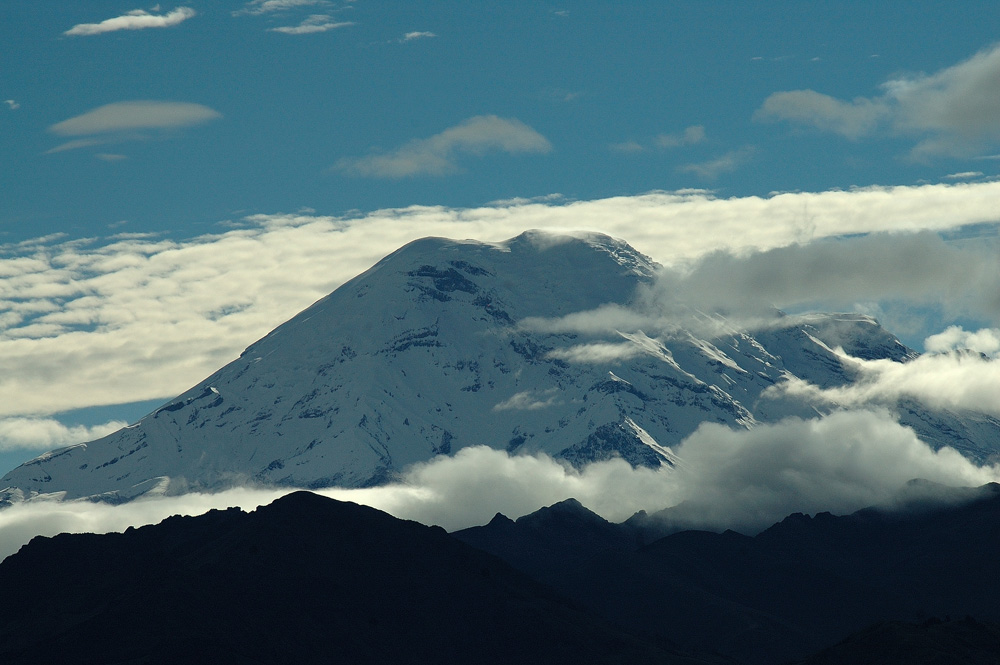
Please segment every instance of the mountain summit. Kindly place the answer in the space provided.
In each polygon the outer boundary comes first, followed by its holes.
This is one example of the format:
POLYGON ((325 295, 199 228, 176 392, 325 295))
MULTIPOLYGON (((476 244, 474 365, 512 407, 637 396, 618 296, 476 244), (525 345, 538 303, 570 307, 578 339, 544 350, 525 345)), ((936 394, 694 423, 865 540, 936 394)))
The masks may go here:
MULTIPOLYGON (((409 243, 247 348, 237 359, 138 422, 102 439, 49 452, 11 471, 0 482, 7 503, 45 494, 124 501, 144 494, 218 490, 241 484, 305 487, 378 485, 392 480, 406 466, 477 444, 517 454, 543 452, 577 466, 614 457, 651 468, 675 463, 671 448, 707 420, 743 429, 793 413, 809 415, 809 408, 760 399, 762 391, 791 374, 825 387, 853 382, 853 372, 831 348, 841 346, 858 356, 904 360, 914 354, 870 318, 857 315, 822 315, 788 320, 754 336, 734 330, 708 339, 683 330, 651 336, 638 329, 616 330, 598 324, 608 310, 625 311, 655 279, 657 264, 622 241, 600 235, 560 236, 529 231, 501 244, 428 238, 409 243)), ((971 448, 966 423, 948 413, 913 418, 914 427, 931 443, 971 448)))

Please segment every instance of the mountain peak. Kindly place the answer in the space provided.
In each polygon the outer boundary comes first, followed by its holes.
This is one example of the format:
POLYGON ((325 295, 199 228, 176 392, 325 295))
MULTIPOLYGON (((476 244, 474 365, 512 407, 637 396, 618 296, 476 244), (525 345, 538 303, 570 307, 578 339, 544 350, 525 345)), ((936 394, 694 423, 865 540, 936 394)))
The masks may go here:
MULTIPOLYGON (((652 469, 678 462, 673 448, 706 421, 743 429, 788 415, 813 416, 809 404, 765 398, 765 390, 792 375, 823 387, 845 386, 857 378, 835 347, 873 358, 903 358, 910 352, 873 320, 847 315, 788 317, 784 327, 751 333, 733 330, 703 340, 692 333, 645 331, 614 313, 628 314, 640 289, 654 280, 657 265, 623 241, 595 233, 558 235, 528 230, 502 243, 426 238, 409 243, 246 348, 240 357, 134 424, 104 438, 39 457, 1 479, 2 499, 10 503, 46 493, 123 502, 142 495, 217 490, 244 484, 314 489, 327 486, 370 486, 391 482, 413 464, 481 444, 511 454, 544 454, 579 467, 615 458, 652 469)), ((973 438, 963 420, 946 414, 924 419, 914 411, 912 426, 943 446, 958 437, 973 438)), ((988 442, 1000 441, 999 422, 990 431, 988 442)))

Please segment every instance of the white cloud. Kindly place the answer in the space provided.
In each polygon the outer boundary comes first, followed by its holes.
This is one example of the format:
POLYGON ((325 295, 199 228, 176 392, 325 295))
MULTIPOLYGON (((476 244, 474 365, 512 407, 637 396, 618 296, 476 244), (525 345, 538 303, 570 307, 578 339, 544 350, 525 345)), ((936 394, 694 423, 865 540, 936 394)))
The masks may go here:
POLYGON ((403 42, 407 42, 419 39, 432 38, 438 37, 435 33, 431 32, 423 31, 413 31, 405 34, 401 41, 403 42))
POLYGON ((945 353, 958 350, 968 350, 973 352, 995 357, 1000 356, 1000 328, 983 329, 973 332, 964 330, 961 326, 954 325, 948 327, 944 332, 928 337, 925 341, 925 351, 932 353, 945 353))
POLYGON ((125 427, 128 423, 121 421, 111 421, 102 425, 90 427, 80 425, 74 426, 67 426, 53 419, 33 418, 0 418, 0 451, 31 449, 48 450, 73 444, 95 440, 125 427))
POLYGON ((329 15, 321 14, 309 16, 296 26, 286 26, 270 28, 270 31, 293 35, 310 34, 320 33, 339 28, 354 25, 354 22, 339 22, 333 21, 329 15))
POLYGON ((791 419, 772 425, 760 425, 748 431, 730 430, 717 424, 705 424, 674 450, 683 462, 679 483, 684 505, 677 508, 678 518, 693 524, 759 529, 792 512, 814 513, 822 510, 842 514, 870 505, 889 503, 894 493, 910 479, 921 478, 946 485, 977 486, 1000 478, 1000 467, 978 467, 951 448, 933 451, 908 428, 899 425, 886 411, 840 411, 826 417, 807 420, 791 419))
MULTIPOLYGON (((996 220, 1000 182, 982 182, 720 199, 703 192, 659 193, 588 201, 541 200, 508 202, 475 209, 420 207, 378 211, 355 217, 284 214, 256 216, 218 233, 178 241, 133 234, 102 240, 75 240, 60 235, 0 247, 0 411, 0 416, 42 416, 77 408, 173 397, 236 357, 247 345, 410 240, 431 235, 499 242, 527 229, 600 231, 628 240, 634 247, 668 266, 690 266, 717 249, 743 255, 831 236, 879 231, 943 230, 996 220)), ((622 311, 607 311, 604 325, 621 319, 622 311)), ((791 295, 797 294, 794 281, 779 276, 791 295)), ((931 279, 924 279, 919 287, 942 292, 931 279)), ((622 330, 643 328, 639 316, 622 330)), ((955 253, 956 261, 967 261, 974 253, 955 253)), ((954 265, 935 258, 930 267, 954 265)), ((848 293, 828 287, 826 296, 848 293)), ((877 263, 876 241, 869 246, 877 263)), ((905 296, 906 285, 892 281, 905 296)))
POLYGON ((66 31, 65 35, 75 36, 80 35, 93 35, 122 30, 135 30, 151 28, 164 28, 176 25, 196 15, 193 9, 186 7, 180 7, 162 15, 154 15, 140 9, 130 11, 124 15, 104 20, 98 23, 79 24, 66 31))
POLYGON ((530 390, 516 393, 507 400, 497 404, 493 407, 493 411, 520 410, 536 410, 548 407, 556 403, 558 389, 547 389, 542 391, 530 390))
POLYGON ((812 90, 785 91, 772 94, 755 114, 757 120, 784 120, 840 134, 851 139, 858 139, 884 131, 917 138, 918 142, 909 155, 917 160, 943 155, 967 156, 1000 143, 1000 45, 994 45, 967 60, 933 74, 917 74, 887 81, 882 86, 883 94, 871 98, 859 97, 847 102, 812 90))
MULTIPOLYGON (((579 471, 544 456, 514 456, 484 447, 467 447, 451 457, 439 457, 409 469, 399 484, 367 489, 325 489, 320 494, 373 506, 401 518, 440 525, 450 530, 487 523, 497 511, 514 518, 571 497, 610 520, 622 521, 638 510, 654 511, 674 506, 675 519, 690 526, 716 529, 735 528, 754 533, 792 512, 832 511, 843 514, 874 504, 890 504, 895 493, 910 479, 923 478, 946 485, 975 486, 1000 479, 998 467, 978 467, 951 449, 933 451, 883 411, 840 412, 813 420, 794 419, 745 431, 706 423, 674 450, 682 461, 674 469, 633 468, 621 459, 598 463, 579 471)), ((0 510, 0 556, 7 556, 36 535, 52 535, 62 532, 108 532, 156 522, 172 514, 200 514, 210 509, 237 506, 250 510, 290 491, 244 488, 212 495, 192 494, 174 497, 143 498, 117 507, 81 501, 34 500, 0 510)))
POLYGON ((625 360, 640 355, 644 352, 642 348, 632 343, 591 343, 575 345, 560 349, 556 349, 548 353, 548 357, 560 359, 572 363, 597 363, 601 364, 621 360, 625 360))
POLYGON ((420 175, 441 175, 458 171, 457 158, 463 155, 479 156, 489 152, 526 153, 543 153, 551 151, 551 145, 543 136, 517 119, 508 119, 491 115, 472 117, 429 138, 412 140, 394 152, 353 159, 341 159, 336 167, 343 172, 369 177, 398 178, 420 175))
POLYGON ((856 382, 848 386, 824 389, 797 378, 791 378, 769 389, 764 395, 798 397, 817 404, 827 403, 852 408, 882 405, 891 406, 901 399, 915 399, 935 409, 968 410, 1000 417, 1000 361, 976 354, 956 352, 955 353, 923 355, 906 363, 900 363, 889 360, 865 360, 842 355, 860 373, 856 382))
POLYGON ((3 100, 10 110, 16 110, 20 108, 20 104, 12 99, 3 100))
POLYGON ((961 180, 975 178, 984 176, 983 172, 977 171, 964 171, 966 172, 961 172, 950 174, 943 176, 944 179, 955 180, 961 180))

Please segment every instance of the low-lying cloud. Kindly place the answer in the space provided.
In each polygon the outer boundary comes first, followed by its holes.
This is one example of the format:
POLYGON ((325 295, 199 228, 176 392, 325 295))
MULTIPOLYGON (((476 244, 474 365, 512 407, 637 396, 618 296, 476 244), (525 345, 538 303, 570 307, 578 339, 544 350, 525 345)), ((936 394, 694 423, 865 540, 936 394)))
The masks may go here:
MULTIPOLYGON (((745 431, 707 423, 673 450, 681 460, 676 467, 657 470, 632 467, 620 459, 593 464, 579 471, 544 456, 515 456, 485 447, 464 448, 452 457, 439 457, 408 469, 400 483, 382 487, 352 490, 333 488, 319 492, 334 498, 367 504, 400 517, 443 526, 450 530, 487 523, 497 511, 514 518, 571 497, 612 521, 623 521, 639 510, 656 511, 671 507, 671 520, 688 526, 714 529, 735 528, 751 534, 794 512, 830 511, 843 514, 874 504, 889 504, 905 483, 916 477, 951 486, 976 486, 1000 479, 1000 467, 979 467, 949 448, 933 451, 883 410, 839 411, 827 417, 808 420, 792 419, 745 431)), ((9 555, 35 535, 53 535, 60 532, 103 532, 152 523, 174 514, 198 514, 209 509, 236 506, 248 509, 267 503, 290 490, 240 489, 209 495, 199 494, 141 499, 121 506, 49 500, 27 502, 0 510, 0 556, 9 555)))
POLYGON ((858 379, 850 385, 824 389, 797 378, 791 378, 769 389, 764 395, 797 397, 818 404, 832 404, 844 407, 855 407, 871 405, 891 405, 902 399, 915 399, 934 409, 968 410, 1000 417, 1000 361, 971 352, 954 351, 950 353, 928 354, 904 363, 883 359, 867 360, 842 356, 859 374, 858 379))

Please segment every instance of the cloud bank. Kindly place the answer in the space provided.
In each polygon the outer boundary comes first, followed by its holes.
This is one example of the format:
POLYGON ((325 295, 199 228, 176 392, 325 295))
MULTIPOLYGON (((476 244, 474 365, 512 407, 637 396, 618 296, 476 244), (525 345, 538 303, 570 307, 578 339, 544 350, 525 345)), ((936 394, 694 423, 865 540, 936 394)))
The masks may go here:
MULTIPOLYGON (((655 511, 671 507, 673 521, 710 529, 736 528, 752 534, 791 513, 827 510, 842 514, 875 504, 890 504, 902 485, 916 477, 947 485, 975 486, 1000 479, 1000 467, 978 467, 953 450, 931 451, 912 431, 895 423, 885 411, 839 411, 827 417, 808 420, 793 419, 748 430, 734 430, 706 423, 674 450, 681 461, 674 469, 633 468, 621 460, 596 463, 578 471, 543 456, 515 456, 485 447, 473 447, 411 467, 399 484, 359 490, 330 489, 319 492, 334 498, 370 505, 400 517, 440 525, 450 530, 487 523, 497 511, 514 518, 572 496, 611 521, 622 521, 638 510, 655 511)), ((104 532, 156 522, 172 514, 198 514, 213 508, 240 507, 251 510, 291 490, 241 489, 210 495, 195 494, 141 499, 121 506, 49 500, 31 501, 0 510, 0 556, 9 555, 33 536, 69 532, 104 532)))
MULTIPOLYGON (((987 316, 996 301, 988 258, 971 249, 956 248, 930 235, 886 237, 810 245, 809 241, 847 234, 950 229, 996 220, 1000 183, 986 182, 720 199, 704 192, 662 193, 588 201, 512 201, 476 209, 421 207, 377 211, 356 217, 286 214, 254 216, 213 234, 181 240, 139 235, 85 240, 50 237, 0 247, 0 417, 40 417, 78 408, 173 397, 236 357, 250 343, 407 242, 430 235, 500 242, 527 229, 601 231, 627 240, 640 251, 677 270, 693 270, 701 277, 688 283, 694 298, 735 306, 727 288, 748 299, 759 286, 773 301, 798 302, 811 296, 805 284, 830 301, 846 303, 860 291, 867 298, 898 297, 937 298, 949 288, 956 288, 955 310, 987 316), (912 284, 882 274, 879 262, 902 265, 909 257, 914 266, 900 268, 915 280, 912 284), (836 273, 835 264, 846 260, 854 272, 836 273), (850 263, 852 254, 871 257, 872 261, 850 263), (767 271, 780 264, 784 268, 774 277, 767 271), (716 266, 717 276, 698 264, 716 266), (954 266, 963 278, 948 277, 954 266), (722 249, 734 256, 711 254, 722 249)), ((596 348, 587 353, 613 353, 617 350, 596 348)), ((643 319, 634 320, 631 329, 642 328, 643 319)))
POLYGON ((457 160, 463 155, 480 156, 491 152, 522 153, 546 153, 552 149, 547 139, 530 127, 518 120, 489 115, 472 117, 429 138, 410 141, 395 151, 384 154, 374 154, 360 158, 346 158, 339 161, 335 167, 344 173, 362 176, 385 178, 399 178, 423 175, 443 175, 459 171, 457 160))
POLYGON ((755 114, 757 120, 781 120, 839 134, 854 141, 883 132, 916 138, 918 142, 909 153, 912 158, 922 160, 942 156, 969 156, 1000 143, 1000 43, 977 54, 970 59, 932 74, 916 74, 887 81, 882 84, 882 94, 874 97, 858 97, 850 101, 842 100, 811 90, 782 91, 769 96, 755 114))
POLYGON ((123 30, 135 30, 172 27, 196 15, 195 10, 187 7, 179 7, 165 14, 159 15, 151 14, 141 9, 132 10, 124 15, 104 20, 99 23, 78 24, 63 33, 69 36, 87 36, 123 30))

